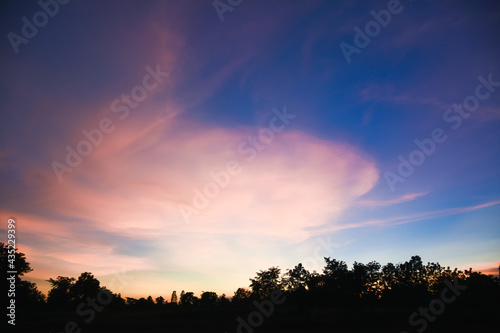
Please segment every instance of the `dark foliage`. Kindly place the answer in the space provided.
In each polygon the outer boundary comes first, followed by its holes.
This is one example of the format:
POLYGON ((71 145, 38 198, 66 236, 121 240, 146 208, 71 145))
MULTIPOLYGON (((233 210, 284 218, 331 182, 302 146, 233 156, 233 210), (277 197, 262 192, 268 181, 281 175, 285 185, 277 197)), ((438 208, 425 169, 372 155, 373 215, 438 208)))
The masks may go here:
MULTIPOLYGON (((275 291, 280 290, 286 300, 282 305, 273 305, 273 314, 260 329, 271 331, 289 330, 309 331, 335 327, 342 331, 383 331, 387 329, 412 331, 408 324, 408 317, 422 307, 428 306, 432 300, 442 298, 443 291, 454 283, 467 287, 430 329, 459 331, 474 327, 473 323, 481 322, 484 328, 495 328, 495 315, 500 309, 500 278, 486 275, 470 270, 462 271, 443 267, 438 263, 423 263, 419 256, 414 256, 407 262, 395 264, 389 263, 383 266, 374 261, 364 264, 355 261, 351 269, 345 262, 336 259, 326 258, 322 273, 310 272, 300 264, 282 274, 280 268, 274 267, 257 272, 255 277, 250 279, 249 288, 238 288, 230 299, 224 295, 218 296, 215 292, 203 291, 199 298, 192 292, 181 292, 178 300, 175 290, 169 301, 160 296, 155 299, 151 297, 136 299, 122 296, 106 289, 90 272, 84 272, 77 278, 60 276, 48 280, 52 286, 47 298, 38 290, 35 284, 19 279, 23 274, 32 270, 23 253, 16 252, 16 261, 20 268, 16 277, 18 298, 23 304, 22 309, 26 315, 20 325, 26 329, 38 328, 37 322, 46 329, 63 331, 66 321, 74 320, 79 326, 88 325, 90 331, 141 331, 134 323, 141 321, 152 330, 168 326, 171 332, 196 331, 202 328, 206 331, 236 330, 236 318, 248 315, 257 309, 260 304, 268 304, 275 291), (111 298, 89 322, 78 316, 75 309, 83 302, 94 299, 104 292, 111 298), (364 322, 371 322, 367 327, 364 322)), ((6 280, 7 248, 2 242, 0 257, 2 268, 2 281, 6 280)))

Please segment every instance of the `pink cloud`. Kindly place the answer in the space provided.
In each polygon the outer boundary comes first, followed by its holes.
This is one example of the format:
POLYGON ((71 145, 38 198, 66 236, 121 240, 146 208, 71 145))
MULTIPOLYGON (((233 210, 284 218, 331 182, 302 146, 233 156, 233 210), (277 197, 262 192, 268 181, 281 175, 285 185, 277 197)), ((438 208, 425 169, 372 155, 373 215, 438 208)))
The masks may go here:
MULTIPOLYGON (((67 203, 54 208, 57 213, 100 221, 104 218, 115 222, 112 226, 122 228, 156 229, 170 225, 206 232, 227 233, 252 230, 259 226, 264 234, 283 233, 280 220, 286 220, 286 233, 299 233, 301 229, 327 217, 332 217, 347 207, 354 199, 370 190, 378 178, 378 174, 372 163, 359 155, 353 147, 319 140, 300 132, 283 132, 250 162, 246 162, 247 156, 238 154, 236 147, 243 140, 252 134, 251 130, 206 129, 196 125, 182 134, 167 132, 173 127, 161 121, 143 131, 130 132, 117 130, 110 142, 103 144, 98 153, 89 157, 90 161, 79 166, 73 174, 68 174, 63 184, 54 186, 51 192, 59 201, 61 194, 67 203), (230 160, 237 160, 243 169, 242 173, 232 179, 230 185, 202 211, 199 217, 207 222, 188 227, 184 224, 178 209, 179 202, 193 206, 194 187, 202 191, 207 182, 211 181, 209 173, 223 171, 230 160), (91 178, 96 184, 109 184, 103 190, 107 198, 107 206, 89 213, 85 207, 99 206, 102 199, 98 193, 93 193, 93 186, 79 184, 73 180, 79 177, 91 178), (125 217, 115 214, 132 201, 141 208, 127 213, 125 217), (226 220, 241 215, 242 210, 246 222, 237 224, 226 220), (137 226, 136 219, 147 219, 149 223, 137 226), (64 193, 74 193, 71 197, 64 193)), ((144 128, 143 124, 135 123, 136 128, 144 128)))
POLYGON ((24 233, 38 238, 38 244, 27 247, 30 260, 37 265, 32 277, 45 279, 59 275, 75 276, 85 270, 101 275, 123 270, 155 270, 175 267, 184 270, 197 266, 211 272, 222 256, 225 267, 232 264, 237 266, 243 260, 254 263, 256 270, 263 261, 256 256, 259 252, 264 257, 275 249, 275 242, 297 241, 309 237, 308 228, 329 223, 336 224, 335 219, 358 198, 372 189, 379 177, 373 162, 361 152, 347 144, 322 140, 301 132, 288 130, 276 134, 273 140, 251 161, 246 161, 249 156, 238 153, 237 147, 250 136, 259 133, 255 128, 210 128, 194 122, 181 121, 169 116, 148 119, 136 117, 122 123, 71 173, 65 174, 63 183, 59 183, 51 169, 39 169, 24 180, 31 182, 36 199, 25 199, 24 207, 37 207, 39 213, 31 215, 14 211, 5 213, 13 214, 23 221, 24 233), (218 195, 187 224, 180 213, 179 204, 193 205, 194 188, 202 189, 212 180, 209 173, 224 171, 229 160, 238 161, 243 172, 230 178, 230 182, 218 195), (101 234, 143 242, 155 249, 142 255, 138 253, 124 254, 116 251, 124 240, 95 241, 91 236, 101 234), (242 247, 243 255, 231 252, 226 242, 227 237, 240 237, 245 235, 251 237, 252 241, 242 247), (275 239, 268 246, 262 246, 264 240, 275 239), (199 244, 211 244, 205 249, 199 244))

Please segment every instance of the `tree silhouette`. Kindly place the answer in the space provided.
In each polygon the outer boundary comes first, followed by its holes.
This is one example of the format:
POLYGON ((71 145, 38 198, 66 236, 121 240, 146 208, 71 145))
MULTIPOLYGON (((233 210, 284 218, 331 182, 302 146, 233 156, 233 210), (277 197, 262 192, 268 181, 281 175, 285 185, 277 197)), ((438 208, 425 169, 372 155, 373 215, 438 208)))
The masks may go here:
POLYGON ((140 310, 148 310, 153 308, 155 304, 153 299, 152 296, 148 296, 145 300, 145 298, 140 298, 138 302, 138 306, 142 309, 140 310))
POLYGON ((48 293, 47 302, 49 305, 57 308, 61 308, 69 306, 74 300, 72 293, 72 288, 76 278, 68 277, 58 276, 55 280, 51 278, 47 281, 51 284, 52 288, 48 293))
POLYGON ((336 259, 324 258, 326 264, 323 270, 324 291, 324 296, 338 304, 344 303, 349 299, 348 296, 354 294, 350 273, 347 264, 343 261, 337 261, 336 259))
POLYGON ((380 278, 380 271, 381 265, 375 261, 365 264, 354 262, 352 271, 350 275, 351 277, 351 284, 353 296, 359 298, 363 297, 367 298, 372 297, 377 297, 380 295, 381 291, 379 282, 380 278))
POLYGON ((175 304, 177 304, 177 295, 175 289, 172 293, 170 303, 175 304))
POLYGON ((230 300, 226 297, 227 296, 223 293, 218 300, 219 303, 221 307, 225 308, 226 307, 229 305, 230 305, 230 300))
POLYGON ((161 305, 160 306, 165 304, 165 299, 161 296, 157 297, 155 300, 157 305, 161 305))
POLYGON ((184 306, 192 306, 197 305, 199 304, 199 300, 196 296, 195 297, 193 292, 186 292, 188 293, 181 294, 180 304, 184 306))
POLYGON ((287 272, 282 279, 282 283, 285 290, 290 291, 296 291, 300 289, 307 290, 309 281, 311 274, 305 269, 301 263, 300 263, 292 269, 287 270, 287 272))
POLYGON ((126 300, 122 297, 120 293, 114 294, 110 291, 109 290, 109 294, 113 295, 112 301, 110 302, 112 303, 107 306, 111 309, 117 311, 123 310, 126 306, 126 300))
POLYGON ((135 307, 137 305, 138 301, 137 299, 130 297, 126 297, 126 303, 128 306, 135 307))
POLYGON ((2 242, 0 242, 0 266, 1 270, 2 278, 7 275, 7 271, 17 271, 16 275, 19 277, 23 275, 32 271, 30 265, 27 261, 24 253, 18 252, 18 250, 10 248, 9 246, 2 242), (9 255, 14 256, 13 264, 15 267, 15 269, 10 269, 9 265, 11 262, 12 258, 11 256, 9 260, 9 255))
MULTIPOLYGON (((7 293, 10 288, 10 284, 7 278, 14 277, 16 288, 15 294, 19 305, 19 310, 38 309, 45 301, 45 295, 39 291, 35 283, 22 280, 20 277, 32 271, 29 263, 26 258, 24 253, 19 252, 15 249, 9 248, 9 246, 2 242, 0 242, 0 285, 3 291, 7 293), (15 271, 18 273, 6 273, 9 271, 15 271), (13 265, 14 269, 10 266, 13 265)), ((3 297, 5 301, 9 302, 8 297, 3 297)))
POLYGON ((73 297, 76 302, 80 302, 85 300, 89 297, 91 298, 95 298, 101 289, 100 282, 89 272, 82 273, 71 287, 70 291, 73 297))
POLYGON ((205 307, 208 307, 215 306, 218 300, 218 297, 216 293, 214 292, 202 292, 200 300, 200 304, 205 307))
MULTIPOLYGON (((333 319, 340 330, 362 321, 352 319, 360 316, 372 325, 384 313, 391 316, 390 322, 400 314, 402 308, 410 314, 428 304, 436 305, 443 294, 444 289, 448 299, 453 298, 455 292, 449 289, 451 284, 468 287, 460 290, 460 298, 441 318, 454 322, 463 317, 472 321, 493 319, 500 310, 500 277, 487 276, 471 269, 463 271, 443 267, 438 263, 423 263, 419 256, 412 256, 410 260, 402 263, 381 265, 374 260, 365 264, 355 261, 351 268, 342 260, 326 258, 322 273, 307 271, 300 263, 282 275, 278 266, 257 272, 255 277, 250 279, 250 289, 238 288, 230 301, 222 294, 219 298, 215 292, 203 291, 198 299, 193 292, 182 292, 178 300, 176 290, 172 292, 170 305, 166 306, 165 300, 161 295, 154 301, 153 296, 123 299, 120 294, 113 294, 111 302, 105 305, 106 310, 99 314, 109 326, 119 317, 128 324, 133 320, 152 323, 166 319, 174 328, 195 329, 197 321, 205 323, 213 319, 213 323, 223 322, 226 315, 234 325, 234 318, 253 309, 244 319, 255 320, 255 307, 265 315, 270 327, 277 327, 287 320, 304 320, 304 328, 316 323, 331 323, 333 319), (277 289, 283 290, 286 303, 270 305, 272 292, 277 289), (372 318, 365 310, 383 306, 384 311, 374 311, 372 318), (275 311, 279 308, 279 315, 271 317, 271 307, 275 311), (476 316, 471 320, 470 313, 476 316), (192 327, 186 327, 188 321, 192 327)), ((41 311, 40 319, 44 317, 44 309, 64 318, 69 314, 64 311, 74 311, 78 302, 84 302, 88 297, 95 298, 100 291, 106 290, 90 272, 84 272, 77 278, 59 276, 48 280, 51 286, 46 302, 34 283, 19 280, 16 292, 20 302, 34 305, 18 309, 29 310, 30 317, 41 311)), ((20 272, 30 272, 29 264, 22 254, 17 254, 23 267, 20 272)), ((222 330, 203 326, 213 331, 230 331, 228 326, 222 330)), ((408 318, 403 318, 403 325, 408 322, 408 318)), ((2 245, 4 253, 6 248, 2 245)))
POLYGON ((45 295, 40 291, 38 289, 35 283, 23 280, 20 280, 17 282, 15 296, 18 311, 23 317, 26 311, 38 311, 42 309, 46 299, 45 295))
POLYGON ((244 288, 239 288, 234 292, 234 296, 233 296, 231 301, 233 304, 237 304, 240 305, 248 303, 252 294, 253 293, 249 290, 244 288))
POLYGON ((250 286, 252 289, 252 296, 258 299, 265 299, 270 297, 272 291, 277 290, 281 290, 282 288, 280 273, 280 269, 277 267, 272 267, 264 271, 257 272, 257 276, 253 279, 250 279, 251 283, 250 286))

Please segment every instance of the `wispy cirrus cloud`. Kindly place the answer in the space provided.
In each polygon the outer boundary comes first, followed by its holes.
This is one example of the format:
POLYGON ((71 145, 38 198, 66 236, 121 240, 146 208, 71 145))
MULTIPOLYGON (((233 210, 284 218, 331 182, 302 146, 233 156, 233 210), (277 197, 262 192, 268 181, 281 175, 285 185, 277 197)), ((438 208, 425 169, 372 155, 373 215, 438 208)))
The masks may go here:
POLYGON ((457 207, 426 212, 388 218, 376 219, 369 219, 362 221, 351 223, 346 223, 339 225, 332 226, 328 225, 324 225, 313 229, 319 234, 326 232, 334 232, 349 229, 371 227, 388 227, 396 225, 411 223, 450 216, 478 210, 498 205, 500 205, 500 201, 493 201, 485 203, 471 206, 457 207))
POLYGON ((419 193, 416 193, 406 194, 391 200, 362 200, 358 202, 360 205, 365 206, 371 207, 388 206, 405 202, 412 201, 418 198, 426 195, 430 193, 431 192, 423 192, 419 193))

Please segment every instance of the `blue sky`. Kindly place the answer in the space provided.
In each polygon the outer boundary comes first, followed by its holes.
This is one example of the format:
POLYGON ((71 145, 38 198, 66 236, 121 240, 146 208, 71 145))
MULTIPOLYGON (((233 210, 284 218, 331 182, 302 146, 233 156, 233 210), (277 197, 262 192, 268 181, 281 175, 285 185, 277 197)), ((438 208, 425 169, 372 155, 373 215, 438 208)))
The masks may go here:
POLYGON ((231 295, 238 287, 247 287, 255 272, 277 264, 284 270, 304 261, 307 269, 321 270, 323 255, 351 262, 356 261, 402 262, 417 254, 427 261, 495 273, 499 264, 500 162, 498 145, 500 120, 499 10, 494 1, 455 2, 407 1, 244 1, 219 15, 211 1, 73 1, 65 4, 47 1, 49 16, 35 0, 2 4, 1 28, 4 36, 0 56, 2 65, 0 153, 1 219, 15 218, 18 226, 18 244, 35 270, 26 276, 47 290, 45 279, 91 271, 106 284, 119 272, 131 280, 118 291, 127 296, 169 296, 173 290, 214 291, 231 295), (344 42, 356 47, 356 31, 377 25, 371 11, 385 16, 393 10, 389 22, 371 34, 369 44, 346 57, 340 46, 344 42), (39 31, 29 38, 26 20, 39 31), (425 143, 420 151, 414 140, 425 143), (401 162, 414 170, 407 173, 401 162))

